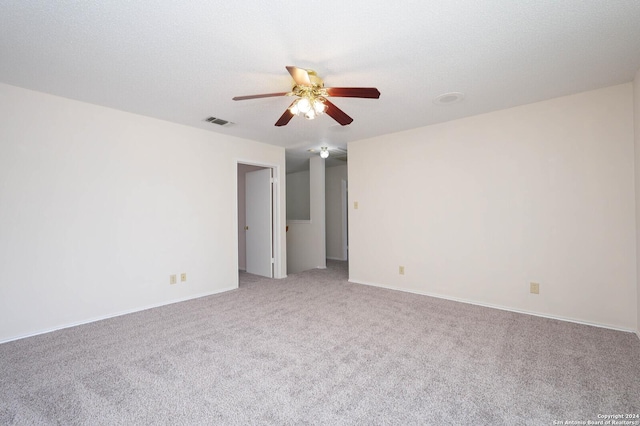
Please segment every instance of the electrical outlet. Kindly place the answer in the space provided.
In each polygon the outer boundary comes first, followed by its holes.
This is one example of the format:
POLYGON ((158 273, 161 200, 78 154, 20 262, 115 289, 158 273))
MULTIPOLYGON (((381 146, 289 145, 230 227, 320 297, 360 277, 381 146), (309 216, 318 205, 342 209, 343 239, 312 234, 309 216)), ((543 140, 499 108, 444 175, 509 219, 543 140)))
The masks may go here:
POLYGON ((359 207, 358 201, 354 201, 354 209, 358 209, 359 207))
POLYGON ((181 277, 181 282, 186 282, 187 280, 187 275, 186 273, 182 273, 180 277, 181 277))
POLYGON ((175 274, 171 274, 173 275, 170 275, 170 285, 176 284, 177 282, 177 276, 175 274))
POLYGON ((399 273, 400 275, 404 275, 405 273, 405 267, 403 266, 399 266, 399 273))
POLYGON ((539 294, 539 283, 531 282, 530 285, 530 293, 535 294, 539 294))

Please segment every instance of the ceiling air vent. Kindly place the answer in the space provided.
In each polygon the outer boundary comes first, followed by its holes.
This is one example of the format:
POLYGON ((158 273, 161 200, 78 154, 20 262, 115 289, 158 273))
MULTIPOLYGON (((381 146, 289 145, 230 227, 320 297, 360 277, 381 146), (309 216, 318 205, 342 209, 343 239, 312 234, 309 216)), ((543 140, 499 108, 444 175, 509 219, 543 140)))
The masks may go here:
POLYGON ((209 117, 205 119, 205 121, 210 123, 215 124, 222 126, 228 125, 233 123, 226 120, 214 117, 209 117))

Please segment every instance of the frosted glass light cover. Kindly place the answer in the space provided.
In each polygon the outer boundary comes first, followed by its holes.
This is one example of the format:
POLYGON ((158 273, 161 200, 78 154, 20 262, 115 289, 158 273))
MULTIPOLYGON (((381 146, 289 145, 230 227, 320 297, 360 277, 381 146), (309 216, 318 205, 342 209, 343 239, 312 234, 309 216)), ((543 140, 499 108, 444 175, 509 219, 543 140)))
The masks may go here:
POLYGON ((308 99, 304 98, 301 98, 297 103, 298 110, 304 114, 308 113, 311 109, 311 105, 308 99))

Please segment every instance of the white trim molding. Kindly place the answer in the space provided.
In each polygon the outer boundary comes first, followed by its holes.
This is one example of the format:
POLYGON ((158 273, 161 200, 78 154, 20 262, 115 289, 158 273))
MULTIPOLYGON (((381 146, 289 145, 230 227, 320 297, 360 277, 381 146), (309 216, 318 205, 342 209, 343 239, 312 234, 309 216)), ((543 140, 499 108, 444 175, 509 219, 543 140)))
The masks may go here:
POLYGON ((459 298, 451 297, 433 293, 416 291, 397 288, 392 286, 388 286, 379 284, 349 279, 348 281, 355 284, 364 285, 409 293, 457 302, 506 311, 511 312, 568 322, 591 326, 619 331, 635 333, 640 339, 640 333, 630 329, 604 324, 594 323, 571 318, 544 314, 497 305, 488 304, 459 298))
POLYGON ((131 309, 110 314, 96 317, 81 321, 67 324, 24 335, 15 336, 5 340, 0 341, 0 344, 6 343, 56 331, 83 325, 104 320, 107 319, 161 307, 173 304, 209 296, 239 289, 236 285, 235 287, 228 287, 218 290, 212 292, 208 292, 163 303, 156 304, 144 307, 131 309))

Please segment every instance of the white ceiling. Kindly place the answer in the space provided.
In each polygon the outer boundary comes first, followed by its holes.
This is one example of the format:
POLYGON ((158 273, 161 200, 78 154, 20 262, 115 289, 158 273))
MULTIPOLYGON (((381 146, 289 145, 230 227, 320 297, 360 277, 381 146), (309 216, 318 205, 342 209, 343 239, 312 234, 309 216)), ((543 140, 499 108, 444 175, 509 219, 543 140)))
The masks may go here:
POLYGON ((235 2, 208 0, 182 2, 162 1, 0 1, 0 78, 1 82, 218 132, 286 147, 289 160, 304 159, 308 149, 323 146, 346 148, 347 142, 630 81, 640 66, 640 0, 420 1, 388 2, 365 0, 311 0, 303 2, 248 0, 235 2), (311 122, 297 116, 285 127, 273 126, 292 100, 286 97, 231 101, 233 96, 289 91, 294 83, 285 69, 286 65, 315 69, 329 87, 377 86, 381 93, 380 100, 333 98, 333 102, 355 120, 344 128, 325 115, 311 122), (434 105, 434 97, 453 90, 466 95, 462 102, 447 106, 434 105), (223 128, 203 121, 210 115, 234 122, 223 128))

